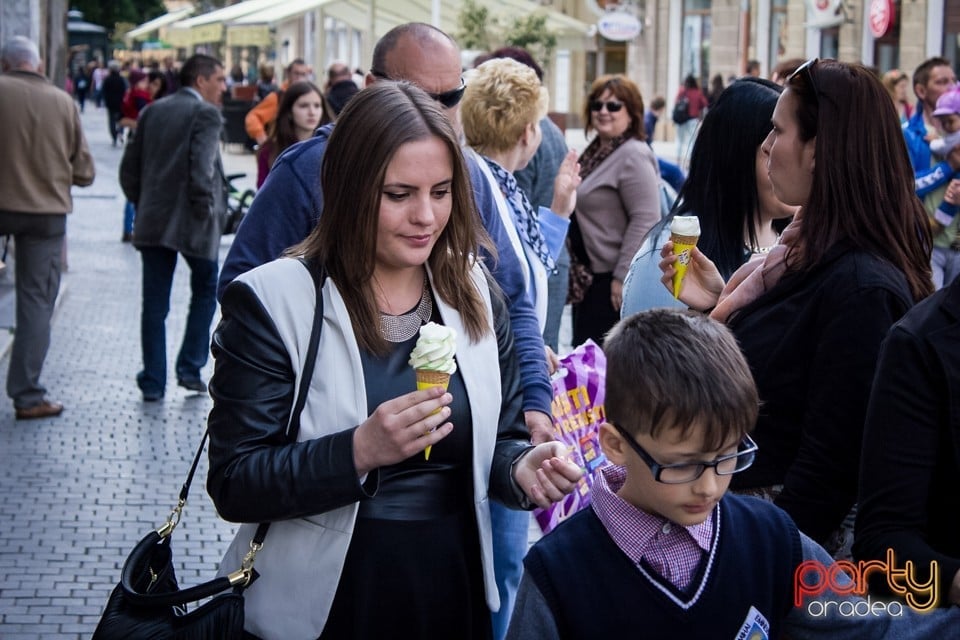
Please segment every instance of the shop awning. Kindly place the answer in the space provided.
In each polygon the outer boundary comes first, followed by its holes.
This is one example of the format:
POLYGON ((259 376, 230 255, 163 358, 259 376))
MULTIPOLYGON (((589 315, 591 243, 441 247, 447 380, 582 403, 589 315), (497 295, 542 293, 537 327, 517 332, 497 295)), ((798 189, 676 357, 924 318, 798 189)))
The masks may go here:
POLYGON ((248 0, 176 22, 168 32, 167 37, 171 44, 183 47, 222 41, 224 37, 224 25, 235 19, 277 4, 277 0, 248 0))
POLYGON ((271 42, 270 28, 280 23, 297 18, 324 5, 328 4, 337 0, 288 0, 239 17, 230 21, 226 29, 226 38, 228 46, 269 46, 271 42))
POLYGON ((165 14, 142 24, 124 34, 124 39, 131 40, 145 39, 162 28, 189 17, 196 10, 192 7, 187 7, 176 11, 165 14))

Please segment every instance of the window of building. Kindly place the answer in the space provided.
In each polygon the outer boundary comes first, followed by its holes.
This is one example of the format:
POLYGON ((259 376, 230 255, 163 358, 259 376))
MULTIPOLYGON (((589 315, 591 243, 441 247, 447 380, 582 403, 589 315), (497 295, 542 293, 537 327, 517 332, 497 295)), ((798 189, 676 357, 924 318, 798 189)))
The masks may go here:
POLYGON ((769 54, 770 68, 773 68, 783 57, 786 51, 786 43, 788 38, 787 7, 787 0, 773 0, 771 8, 770 33, 770 47, 769 54))
POLYGON ((821 29, 821 39, 819 57, 826 59, 839 59, 839 41, 840 31, 839 26, 821 29))
POLYGON ((950 61, 953 68, 956 69, 960 63, 960 0, 945 0, 944 9, 944 27, 943 56, 950 61))
POLYGON ((894 2, 895 9, 894 18, 892 27, 886 35, 880 38, 874 39, 874 66, 882 73, 892 69, 899 68, 900 63, 899 54, 901 11, 901 4, 898 0, 894 2))
POLYGON ((684 0, 683 7, 683 15, 681 49, 681 74, 680 81, 692 74, 699 82, 701 87, 707 86, 710 73, 710 49, 712 30, 712 23, 711 10, 712 0, 684 0))

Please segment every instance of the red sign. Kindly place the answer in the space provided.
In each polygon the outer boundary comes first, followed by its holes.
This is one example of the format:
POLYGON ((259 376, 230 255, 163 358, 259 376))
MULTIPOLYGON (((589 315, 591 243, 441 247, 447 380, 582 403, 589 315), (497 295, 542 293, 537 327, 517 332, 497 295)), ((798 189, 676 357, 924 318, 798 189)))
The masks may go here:
POLYGON ((871 31, 875 38, 881 38, 889 33, 894 23, 895 15, 895 6, 893 0, 871 0, 868 19, 871 31))

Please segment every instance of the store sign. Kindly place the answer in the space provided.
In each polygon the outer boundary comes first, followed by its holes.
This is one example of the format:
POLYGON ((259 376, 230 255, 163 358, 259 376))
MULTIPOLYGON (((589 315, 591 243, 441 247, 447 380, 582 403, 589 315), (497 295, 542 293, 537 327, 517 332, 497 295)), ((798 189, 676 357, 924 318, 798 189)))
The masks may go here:
POLYGON ((233 25, 227 27, 226 39, 227 41, 227 46, 236 46, 240 47, 249 46, 266 47, 271 45, 272 39, 268 25, 233 25))
POLYGON ((809 28, 820 28, 818 29, 833 27, 842 24, 844 20, 844 15, 842 5, 842 0, 807 0, 807 21, 806 26, 809 28))
POLYGON ((617 9, 609 12, 600 18, 597 24, 600 35, 609 40, 614 41, 623 42, 632 40, 640 34, 642 30, 641 24, 638 18, 630 12, 621 9, 617 9))
POLYGON ((895 17, 895 7, 892 0, 871 0, 868 19, 871 32, 875 38, 882 38, 890 32, 893 26, 895 17))

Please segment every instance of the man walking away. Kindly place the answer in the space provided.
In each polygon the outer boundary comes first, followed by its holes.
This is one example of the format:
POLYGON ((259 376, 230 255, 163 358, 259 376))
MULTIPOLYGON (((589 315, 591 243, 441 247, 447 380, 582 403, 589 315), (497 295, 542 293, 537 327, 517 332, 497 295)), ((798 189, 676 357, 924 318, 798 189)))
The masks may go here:
POLYGON ((25 37, 15 36, 8 41, 0 52, 0 121, 6 125, 5 157, 9 158, 0 174, 0 234, 12 234, 15 240, 16 326, 7 379, 7 393, 13 400, 17 420, 58 416, 64 405, 46 398, 46 389, 38 382, 50 342, 50 324, 60 283, 61 261, 67 214, 72 210, 71 185, 88 186, 94 181, 95 169, 81 126, 77 108, 69 94, 55 87, 42 74, 42 65, 37 45, 25 37))
POLYGON ((135 204, 137 212, 134 231, 134 246, 141 252, 143 293, 141 323, 143 370, 138 373, 137 382, 145 401, 158 401, 164 396, 166 381, 166 345, 165 326, 173 277, 178 254, 182 254, 191 270, 191 298, 184 337, 175 366, 178 385, 201 394, 207 390, 199 372, 208 359, 210 325, 216 308, 217 258, 226 206, 227 185, 224 177, 219 147, 220 134, 223 122, 219 107, 225 87, 224 67, 216 58, 196 54, 185 62, 181 71, 181 90, 152 104, 140 114, 135 134, 125 150, 120 169, 120 182, 126 197, 135 204))

